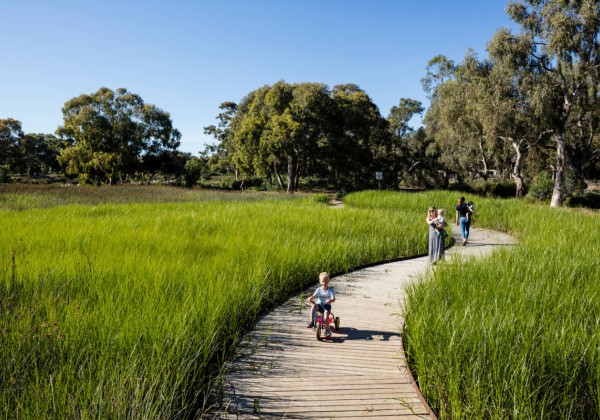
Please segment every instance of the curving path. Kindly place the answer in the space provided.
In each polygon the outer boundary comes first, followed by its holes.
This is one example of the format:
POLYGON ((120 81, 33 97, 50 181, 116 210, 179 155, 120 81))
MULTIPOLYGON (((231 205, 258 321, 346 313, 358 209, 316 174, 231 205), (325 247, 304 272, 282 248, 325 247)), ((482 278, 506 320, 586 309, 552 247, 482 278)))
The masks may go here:
MULTIPOLYGON (((214 417, 243 419, 266 418, 404 418, 419 419, 434 418, 412 381, 405 362, 401 344, 402 317, 398 317, 405 295, 402 288, 417 276, 425 272, 429 267, 427 257, 411 259, 367 268, 331 279, 337 298, 333 306, 334 313, 341 318, 340 332, 334 332, 331 340, 317 341, 313 329, 304 328, 308 318, 309 308, 302 303, 305 296, 313 292, 317 285, 308 289, 300 296, 296 296, 261 319, 252 332, 248 334, 238 348, 238 357, 226 366, 224 381, 224 404, 226 412, 217 413, 214 417)), ((514 244, 513 239, 506 234, 472 227, 469 246, 456 245, 447 251, 446 259, 454 255, 481 256, 500 246, 514 244)))

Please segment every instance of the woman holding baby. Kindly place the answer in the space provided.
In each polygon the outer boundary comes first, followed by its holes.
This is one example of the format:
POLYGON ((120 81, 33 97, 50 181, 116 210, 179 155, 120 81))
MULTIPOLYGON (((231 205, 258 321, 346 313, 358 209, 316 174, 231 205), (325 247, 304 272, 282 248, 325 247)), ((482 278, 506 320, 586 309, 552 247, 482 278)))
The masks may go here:
POLYGON ((428 211, 426 222, 429 226, 429 231, 428 254, 431 263, 435 264, 444 257, 445 249, 445 238, 447 234, 444 228, 448 225, 447 224, 444 219, 444 210, 439 208, 439 210, 432 206, 428 211))

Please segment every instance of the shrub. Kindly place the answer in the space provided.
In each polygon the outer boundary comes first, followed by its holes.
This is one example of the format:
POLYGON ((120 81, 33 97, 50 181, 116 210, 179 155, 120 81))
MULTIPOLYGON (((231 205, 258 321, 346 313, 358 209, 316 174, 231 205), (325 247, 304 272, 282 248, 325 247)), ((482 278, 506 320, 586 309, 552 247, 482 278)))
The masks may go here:
POLYGON ((199 180, 202 175, 203 166, 201 162, 197 159, 191 159, 186 162, 185 167, 185 176, 184 174, 185 182, 185 186, 190 188, 196 184, 199 180))
POLYGON ((458 191, 470 194, 475 194, 489 197, 504 198, 513 198, 516 194, 516 184, 512 181, 509 180, 505 181, 497 181, 479 182, 471 184, 466 184, 460 183, 451 185, 448 189, 452 191, 458 191))
MULTIPOLYGON (((465 183, 453 183, 455 184, 450 184, 446 189, 446 190, 451 191, 456 191, 460 192, 473 194, 476 193, 477 188, 475 186, 465 183)), ((484 193, 480 191, 481 195, 484 195, 484 193)))
POLYGON ((11 183, 12 181, 10 174, 8 170, 5 166, 0 166, 0 183, 11 183))
POLYGON ((546 200, 551 198, 554 186, 554 182, 548 172, 544 171, 537 175, 532 182, 528 192, 528 195, 538 200, 546 200))
POLYGON ((600 194, 596 193, 584 193, 586 194, 571 197, 566 200, 565 203, 568 207, 585 207, 595 209, 600 209, 600 194))
POLYGON ((485 183, 485 195, 498 198, 512 198, 516 196, 516 184, 512 181, 498 181, 498 182, 485 183))
POLYGON ((248 177, 237 181, 233 180, 230 185, 230 189, 235 190, 243 190, 252 188, 253 189, 260 189, 263 184, 263 179, 258 177, 248 177))

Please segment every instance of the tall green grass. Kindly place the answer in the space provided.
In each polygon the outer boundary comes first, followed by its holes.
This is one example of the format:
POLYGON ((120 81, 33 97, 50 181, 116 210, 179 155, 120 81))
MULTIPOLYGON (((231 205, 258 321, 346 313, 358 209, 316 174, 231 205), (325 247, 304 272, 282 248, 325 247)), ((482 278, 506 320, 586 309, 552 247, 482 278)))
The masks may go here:
MULTIPOLYGON (((543 418, 554 419, 587 419, 600 418, 600 218, 598 213, 555 209, 523 203, 515 200, 498 200, 475 198, 477 212, 473 227, 487 227, 513 233, 519 240, 518 245, 495 253, 489 258, 439 265, 432 279, 413 285, 408 292, 408 306, 403 337, 411 368, 418 378, 420 389, 440 418, 465 419, 543 418)), ((351 197, 351 201, 367 206, 403 209, 430 202, 452 209, 456 197, 446 192, 411 196, 386 193, 367 193, 351 197)))
POLYGON ((281 199, 286 200, 292 198, 285 194, 249 191, 243 193, 222 191, 214 191, 198 189, 187 189, 175 187, 154 185, 148 186, 130 185, 87 187, 75 185, 62 186, 54 184, 46 185, 11 184, 0 184, 0 208, 10 210, 27 210, 33 208, 47 208, 70 204, 90 204, 94 205, 112 203, 177 202, 191 202, 212 200, 227 201, 246 201, 270 199, 281 199))
MULTIPOLYGON (((0 198, 0 412, 5 417, 127 417, 142 418, 195 416, 202 409, 223 360, 229 356, 238 337, 251 326, 257 315, 312 281, 319 271, 342 272, 362 264, 426 252, 427 230, 423 223, 429 204, 453 210, 455 193, 440 192, 403 194, 367 192, 347 196, 345 209, 327 207, 321 198, 239 200, 240 196, 178 196, 175 203, 77 204, 24 194, 16 200, 0 198)), ((548 209, 519 202, 477 199, 475 225, 507 231, 518 237, 520 243, 483 260, 439 265, 433 278, 409 289, 404 339, 411 367, 417 374, 421 389, 441 418, 597 418, 600 410, 600 309, 598 256, 600 224, 597 213, 548 209)))
POLYGON ((313 281, 320 271, 343 272, 362 264, 425 252, 426 234, 421 222, 422 208, 417 215, 411 210, 350 206, 332 209, 319 198, 272 200, 213 200, 171 203, 87 204, 63 204, 34 196, 20 196, 17 207, 10 197, 0 201, 0 298, 0 413, 7 418, 100 418, 115 417, 154 418, 194 416, 203 409, 220 365, 229 355, 238 338, 262 312, 313 281))

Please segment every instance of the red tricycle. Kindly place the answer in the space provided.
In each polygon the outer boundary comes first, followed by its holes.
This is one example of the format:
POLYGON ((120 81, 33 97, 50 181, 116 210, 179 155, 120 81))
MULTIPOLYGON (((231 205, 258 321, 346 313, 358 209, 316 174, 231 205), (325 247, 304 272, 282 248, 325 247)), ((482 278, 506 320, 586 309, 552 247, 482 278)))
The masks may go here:
MULTIPOLYGON (((322 338, 328 338, 324 332, 326 327, 326 323, 324 319, 324 315, 319 305, 315 305, 313 316, 314 321, 315 319, 316 331, 316 336, 317 340, 322 340, 322 338)), ((340 318, 335 316, 331 311, 329 317, 329 322, 330 328, 333 328, 337 333, 339 330, 340 318)))

